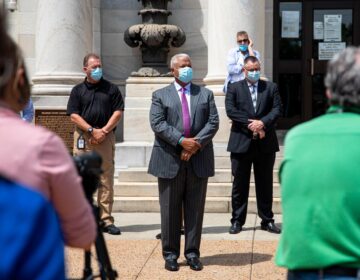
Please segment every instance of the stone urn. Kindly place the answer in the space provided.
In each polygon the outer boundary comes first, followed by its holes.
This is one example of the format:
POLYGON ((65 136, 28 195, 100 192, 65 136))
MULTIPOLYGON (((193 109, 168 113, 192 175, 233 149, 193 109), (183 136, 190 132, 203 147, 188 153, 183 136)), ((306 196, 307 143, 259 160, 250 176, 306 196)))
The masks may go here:
POLYGON ((143 23, 131 26, 124 32, 124 41, 132 48, 140 46, 142 54, 142 67, 136 72, 132 72, 131 76, 153 77, 164 76, 172 76, 167 65, 167 57, 170 47, 170 43, 174 47, 179 47, 185 43, 186 36, 183 30, 179 27, 175 25, 171 25, 167 24, 167 17, 172 14, 167 8, 168 0, 141 0, 143 7, 138 13, 142 18, 143 23))

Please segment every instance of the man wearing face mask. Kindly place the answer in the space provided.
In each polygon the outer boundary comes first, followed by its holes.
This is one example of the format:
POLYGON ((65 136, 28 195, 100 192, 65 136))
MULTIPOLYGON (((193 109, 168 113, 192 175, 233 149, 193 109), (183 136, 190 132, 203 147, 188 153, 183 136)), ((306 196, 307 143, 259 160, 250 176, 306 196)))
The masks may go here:
POLYGON ((155 140, 149 165, 148 172, 158 178, 159 195, 161 214, 161 231, 162 251, 165 262, 165 269, 176 272, 179 268, 177 261, 180 254, 180 236, 182 206, 184 211, 185 247, 185 256, 191 269, 200 271, 203 267, 200 261, 200 244, 204 209, 208 177, 214 176, 214 154, 212 140, 219 127, 219 119, 212 92, 205 88, 192 83, 193 73, 190 57, 186 54, 177 54, 171 58, 171 70, 175 78, 174 83, 153 93, 150 114, 150 125, 155 134, 155 140))
POLYGON ((94 151, 98 152, 102 158, 102 168, 101 183, 98 189, 98 197, 97 201, 100 209, 100 217, 104 232, 115 235, 121 234, 120 229, 115 226, 113 216, 111 215, 113 203, 113 189, 114 167, 115 143, 115 136, 114 131, 122 116, 124 108, 124 102, 121 94, 117 86, 102 78, 102 67, 100 57, 94 53, 90 53, 84 57, 83 64, 83 70, 86 75, 85 80, 73 88, 67 106, 67 113, 76 126, 74 134, 74 155, 78 155, 85 152, 94 151))
POLYGON ((244 64, 244 59, 249 56, 255 56, 260 62, 260 53, 253 49, 253 41, 249 37, 246 31, 239 31, 236 36, 237 40, 237 46, 229 51, 227 58, 227 68, 228 74, 224 84, 224 88, 223 90, 225 94, 227 92, 227 88, 229 83, 233 83, 245 79, 243 68, 244 64))
POLYGON ((282 107, 277 85, 271 82, 260 80, 260 62, 255 56, 249 56, 244 61, 243 71, 245 75, 246 79, 229 85, 225 100, 225 104, 227 115, 232 121, 231 131, 227 149, 231 154, 231 159, 232 173, 234 177, 232 189, 232 214, 231 225, 229 233, 235 234, 241 231, 246 219, 250 182, 251 166, 253 165, 255 180, 256 194, 258 214, 262 220, 261 225, 262 229, 274 233, 280 233, 281 231, 274 223, 272 208, 273 176, 273 168, 275 160, 275 153, 280 150, 275 130, 276 121, 281 115, 282 107))

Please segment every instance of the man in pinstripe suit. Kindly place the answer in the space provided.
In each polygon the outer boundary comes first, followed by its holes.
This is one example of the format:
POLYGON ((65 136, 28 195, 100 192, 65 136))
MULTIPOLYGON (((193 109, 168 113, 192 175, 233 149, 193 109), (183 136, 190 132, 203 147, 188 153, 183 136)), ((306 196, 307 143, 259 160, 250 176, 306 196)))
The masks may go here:
POLYGON ((175 78, 174 83, 153 93, 150 115, 150 121, 151 127, 155 134, 155 140, 149 165, 148 172, 158 178, 159 196, 161 212, 161 235, 163 256, 165 260, 165 269, 176 272, 179 268, 177 261, 180 253, 180 234, 182 205, 184 209, 185 241, 185 256, 191 269, 200 271, 203 267, 199 259, 200 255, 199 251, 208 178, 214 175, 214 154, 212 140, 219 127, 219 119, 212 92, 205 88, 191 83, 192 77, 191 59, 187 54, 178 54, 171 58, 171 70, 175 78))

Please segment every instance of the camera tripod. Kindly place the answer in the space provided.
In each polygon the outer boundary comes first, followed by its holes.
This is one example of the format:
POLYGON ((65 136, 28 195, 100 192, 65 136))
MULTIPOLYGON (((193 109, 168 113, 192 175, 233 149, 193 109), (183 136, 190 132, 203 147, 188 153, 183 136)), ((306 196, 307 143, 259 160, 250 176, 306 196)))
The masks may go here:
POLYGON ((92 205, 97 224, 97 236, 95 242, 95 246, 99 267, 99 275, 93 276, 91 265, 91 251, 84 251, 84 257, 85 263, 84 261, 83 278, 85 280, 91 280, 98 277, 103 280, 112 280, 116 279, 118 275, 116 270, 113 270, 108 253, 101 226, 100 227, 99 220, 99 207, 92 205))
POLYGON ((113 270, 111 264, 101 226, 100 224, 99 207, 94 205, 93 196, 99 185, 99 179, 102 172, 101 168, 102 160, 101 156, 93 151, 74 157, 74 161, 80 176, 82 177, 82 183, 84 192, 87 199, 93 210, 93 212, 97 226, 97 236, 95 242, 95 246, 99 269, 99 275, 93 276, 91 265, 91 251, 85 251, 84 256, 83 280, 90 280, 99 277, 103 280, 113 280, 117 278, 117 271, 113 270))

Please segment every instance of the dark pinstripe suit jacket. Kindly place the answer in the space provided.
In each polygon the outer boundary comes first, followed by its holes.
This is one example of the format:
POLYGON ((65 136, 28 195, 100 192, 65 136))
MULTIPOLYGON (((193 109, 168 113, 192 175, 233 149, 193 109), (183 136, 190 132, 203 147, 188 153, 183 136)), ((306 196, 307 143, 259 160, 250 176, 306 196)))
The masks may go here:
MULTIPOLYGON (((155 140, 149 165, 148 173, 161 178, 174 178, 178 173, 181 161, 180 159, 181 147, 178 142, 183 134, 183 127, 181 102, 174 84, 170 85, 154 92, 152 98, 152 103, 150 111, 150 125, 155 134, 155 140)), ((197 176, 202 178, 209 177, 214 175, 214 154, 212 140, 218 129, 219 125, 219 119, 212 91, 194 84, 191 84, 191 95, 190 99, 191 113, 191 137, 197 137, 199 142, 202 146, 201 150, 191 157, 190 161, 194 171, 197 176)))

